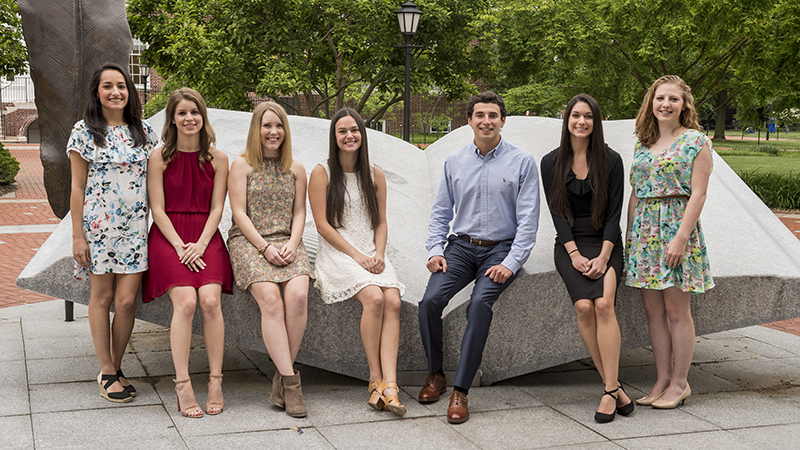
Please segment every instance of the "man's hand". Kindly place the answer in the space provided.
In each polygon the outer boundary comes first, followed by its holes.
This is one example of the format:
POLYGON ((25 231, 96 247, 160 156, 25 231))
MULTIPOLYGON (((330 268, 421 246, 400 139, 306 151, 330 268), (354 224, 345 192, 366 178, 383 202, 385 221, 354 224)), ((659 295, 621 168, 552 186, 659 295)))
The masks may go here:
POLYGON ((501 264, 499 264, 489 268, 484 275, 490 277, 490 279, 496 283, 501 284, 505 283, 513 274, 511 270, 501 264))
POLYGON ((444 257, 439 255, 435 255, 429 259, 426 265, 427 269, 432 273, 436 273, 441 269, 445 274, 447 270, 447 265, 446 261, 444 257))

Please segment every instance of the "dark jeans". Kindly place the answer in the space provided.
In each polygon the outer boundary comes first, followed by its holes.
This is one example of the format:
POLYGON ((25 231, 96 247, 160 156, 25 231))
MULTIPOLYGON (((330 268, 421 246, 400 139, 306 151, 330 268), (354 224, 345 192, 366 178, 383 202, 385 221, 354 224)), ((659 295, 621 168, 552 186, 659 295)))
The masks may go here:
POLYGON ((466 311, 467 323, 461 346, 461 353, 454 385, 463 388, 469 388, 480 365, 483 351, 493 316, 492 307, 499 296, 516 278, 516 272, 503 284, 496 283, 484 274, 489 268, 502 262, 510 250, 512 241, 505 241, 491 247, 476 246, 451 235, 443 256, 447 263, 447 273, 441 271, 431 274, 424 296, 419 305, 419 321, 422 340, 428 360, 428 369, 431 374, 443 369, 442 313, 452 297, 471 282, 476 281, 466 311))

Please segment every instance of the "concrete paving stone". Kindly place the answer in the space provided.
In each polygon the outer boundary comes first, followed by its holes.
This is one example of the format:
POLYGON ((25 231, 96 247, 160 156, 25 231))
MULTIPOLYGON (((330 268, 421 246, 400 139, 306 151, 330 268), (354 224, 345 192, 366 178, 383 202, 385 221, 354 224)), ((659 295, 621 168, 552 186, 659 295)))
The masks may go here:
POLYGON ((154 405, 161 405, 162 401, 150 384, 146 379, 130 378, 129 382, 137 389, 137 396, 129 403, 117 403, 108 401, 99 395, 99 387, 96 381, 43 384, 32 385, 29 390, 31 410, 34 413, 42 413, 62 411, 75 411, 106 408, 121 408, 133 406, 154 405))
POLYGON ((638 347, 640 348, 629 349, 621 351, 619 363, 620 367, 647 365, 655 364, 652 351, 649 347, 638 347))
POLYGON ((123 408, 102 409, 36 414, 32 415, 36 449, 59 448, 82 448, 125 449, 185 449, 184 443, 163 407, 159 406, 134 406, 123 408), (108 424, 125 424, 125 434, 117 434, 115 439, 110 438, 108 424))
MULTIPOLYGON (((132 333, 129 346, 139 353, 166 351, 171 351, 169 329, 163 329, 145 333, 132 333)), ((191 341, 190 345, 192 349, 205 349, 204 340, 202 336, 192 335, 191 341)), ((137 323, 142 321, 136 320, 137 323)))
MULTIPOLYGON (((214 416, 206 415, 201 419, 183 417, 177 409, 175 397, 175 385, 170 377, 164 377, 155 384, 155 388, 176 428, 184 437, 288 429, 297 426, 306 428, 312 425, 308 418, 292 418, 282 410, 270 404, 267 400, 271 390, 271 384, 264 375, 254 370, 227 373, 224 378, 223 389, 225 407, 222 413, 214 416)), ((192 375, 192 383, 198 404, 204 408, 207 396, 207 375, 192 375)), ((309 414, 314 415, 315 411, 309 407, 309 414)))
POLYGON ((25 338, 25 349, 27 360, 68 358, 79 357, 88 357, 96 355, 95 347, 89 336, 63 336, 56 338, 25 338))
POLYGON ((378 448, 385 450, 406 450, 410 449, 421 450, 466 450, 479 448, 462 435, 461 430, 450 427, 440 420, 433 418, 422 418, 414 420, 402 420, 382 422, 378 424, 366 423, 354 423, 336 426, 318 427, 317 431, 337 449, 360 450, 371 450, 378 448))
POLYGON ((15 416, 0 416, 0 444, 0 448, 7 449, 23 450, 34 449, 32 428, 30 415, 17 415, 15 416))
MULTIPOLYGON (((133 330, 133 334, 169 331, 169 328, 142 320, 136 320, 133 330)), ((136 307, 141 306, 140 304, 136 307)))
MULTIPOLYGON (((526 391, 512 384, 506 382, 502 382, 496 385, 471 389, 468 396, 470 413, 500 410, 504 410, 544 406, 544 403, 526 391)), ((441 396, 439 402, 423 404, 432 414, 439 416, 446 416, 452 389, 448 388, 447 393, 441 396)), ((407 388, 403 388, 411 397, 415 404, 421 385, 407 388)))
MULTIPOLYGON (((258 351, 244 347, 237 347, 254 366, 260 371, 265 374, 272 374, 276 368, 266 352, 266 350, 262 351, 258 351)), ((304 370, 300 372, 304 374, 304 370)), ((301 366, 298 363, 297 366, 301 366)))
POLYGON ((46 321, 36 320, 35 317, 27 317, 22 322, 23 333, 26 339, 49 338, 54 338, 78 336, 83 336, 91 343, 91 332, 87 317, 75 317, 75 320, 71 322, 64 321, 63 317, 56 319, 51 318, 46 321))
POLYGON ((710 339, 729 339, 742 337, 743 335, 737 332, 737 330, 728 330, 724 331, 713 333, 702 335, 703 338, 710 339))
MULTIPOLYGON (((741 385, 729 381, 716 375, 714 372, 702 370, 707 364, 692 365, 689 372, 688 379, 694 393, 718 392, 729 391, 738 391, 742 389, 741 385)), ((621 368, 619 378, 625 383, 630 385, 643 395, 645 395, 649 392, 656 380, 656 371, 655 366, 642 366, 638 367, 621 368)), ((636 394, 626 387, 632 397, 636 398, 636 394)))
POLYGON ((326 426, 354 423, 393 421, 433 416, 433 413, 413 399, 405 392, 401 390, 399 397, 401 403, 406 406, 407 412, 402 418, 393 414, 389 411, 379 411, 372 408, 367 403, 369 395, 365 386, 345 388, 337 388, 315 391, 308 390, 308 394, 304 391, 304 398, 309 414, 308 418, 313 425, 318 428, 326 426))
POLYGON ((187 437, 185 441, 187 446, 190 450, 217 450, 231 447, 234 442, 237 448, 264 448, 267 443, 269 448, 282 449, 323 450, 335 449, 315 428, 300 428, 269 431, 248 432, 232 434, 221 434, 210 436, 187 437))
POLYGON ((736 332, 753 339, 769 343, 790 352, 800 355, 800 336, 766 327, 762 326, 753 326, 735 330, 736 332))
POLYGON ((628 438, 672 434, 677 432, 688 433, 702 431, 719 430, 720 427, 707 421, 701 420, 681 408, 670 410, 657 410, 651 407, 645 407, 638 405, 630 416, 625 417, 618 415, 612 422, 601 424, 594 421, 594 414, 600 399, 598 396, 594 401, 582 405, 578 404, 565 404, 553 405, 552 408, 608 439, 614 440, 628 438))
POLYGON ((19 318, 14 318, 10 319, 0 319, 0 341, 21 340, 21 327, 19 318))
MULTIPOLYGON (((29 360, 27 364, 28 374, 28 381, 31 385, 40 384, 85 381, 95 380, 100 372, 100 365, 96 356, 86 356, 84 357, 64 358, 29 360)), ((126 354, 122 363, 122 369, 126 376, 133 378, 145 377, 145 371, 136 354, 126 354)))
POLYGON ((594 442, 583 444, 577 444, 573 445, 561 446, 545 447, 545 449, 560 450, 619 450, 624 448, 616 443, 609 441, 603 442, 594 442))
POLYGON ((587 370, 564 372, 559 373, 555 372, 548 373, 544 372, 538 372, 508 380, 507 383, 517 386, 523 391, 531 395, 545 404, 550 405, 561 403, 584 403, 594 399, 603 393, 603 386, 601 378, 595 369, 587 370))
POLYGON ((770 397, 790 402, 800 407, 800 387, 796 384, 787 384, 786 386, 770 389, 761 390, 757 392, 770 397))
MULTIPOLYGON (((700 373, 709 373, 740 386, 740 389, 751 390, 766 389, 783 386, 787 383, 793 383, 800 384, 800 360, 792 358, 775 359, 762 358, 737 361, 731 361, 715 363, 707 363, 700 365, 700 373)), ((690 370, 689 383, 694 386, 692 375, 690 370)))
MULTIPOLYGON (((363 389, 364 395, 367 395, 367 388, 368 384, 366 381, 344 375, 338 374, 314 367, 296 363, 294 368, 300 372, 304 392, 308 392, 329 391, 335 389, 345 389, 358 388, 363 389)), ((268 372, 263 372, 271 380, 274 373, 274 369, 268 372)), ((401 402, 405 401, 401 395, 401 402)))
MULTIPOLYGON (((562 445, 598 443, 607 441, 607 439, 549 407, 533 407, 524 409, 471 413, 469 421, 459 425, 450 425, 452 429, 483 450, 508 450, 542 448, 562 445)), ((447 420, 442 416, 442 422, 447 420)))
POLYGON ((791 423, 800 423, 800 405, 796 404, 755 392, 737 392, 735 393, 720 393, 704 394, 690 397, 682 408, 686 412, 725 429, 784 424, 791 423))
MULTIPOLYGON (((137 354, 148 376, 160 377, 161 376, 174 376, 175 372, 171 351, 154 351, 152 352, 139 352, 137 354)), ((241 352, 237 347, 225 347, 225 352, 223 358, 223 374, 229 371, 246 370, 253 370, 255 367, 241 352)), ((206 350, 203 348, 190 349, 189 366, 189 374, 202 373, 208 373, 209 369, 206 350)))
POLYGON ((26 381, 26 372, 25 361, 19 360, 15 361, 0 361, 0 396, 3 406, 0 410, 0 416, 6 416, 30 414, 30 407, 28 401, 28 385, 26 381))
POLYGON ((747 337, 738 337, 740 338, 708 340, 710 339, 700 338, 694 349, 693 360, 694 363, 712 362, 718 362, 734 360, 741 360, 757 358, 788 358, 797 357, 797 355, 770 344, 747 337))
MULTIPOLYGON (((756 450, 751 444, 739 438, 730 432, 722 431, 703 432, 680 434, 675 434, 664 436, 651 436, 647 437, 621 440, 615 441, 621 446, 629 450, 672 450, 676 449, 687 450, 693 449, 712 450, 756 450)), ((683 430, 673 430, 677 432, 683 432, 683 430)))
MULTIPOLYGON (((0 308, 0 318, 12 319, 25 318, 29 318, 35 321, 41 321, 64 320, 64 302, 60 300, 54 300, 30 304, 26 304, 4 308, 0 308)), ((79 309, 89 310, 86 306, 75 304, 76 313, 79 309)))
POLYGON ((0 341, 0 361, 20 361, 25 359, 25 349, 23 345, 22 339, 18 336, 16 340, 4 340, 0 341))
POLYGON ((746 441, 753 444, 753 448, 762 449, 783 449, 800 448, 800 424, 794 423, 792 424, 746 428, 730 430, 730 433, 737 437, 742 441, 746 441))

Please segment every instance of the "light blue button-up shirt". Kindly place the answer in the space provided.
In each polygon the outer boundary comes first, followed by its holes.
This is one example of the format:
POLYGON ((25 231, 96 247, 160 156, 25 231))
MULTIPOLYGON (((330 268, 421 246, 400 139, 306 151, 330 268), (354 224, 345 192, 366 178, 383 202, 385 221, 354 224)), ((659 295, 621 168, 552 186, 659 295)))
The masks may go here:
POLYGON ((429 259, 437 255, 442 256, 452 220, 452 231, 458 235, 467 234, 473 238, 497 241, 513 239, 512 248, 501 264, 516 273, 526 261, 536 241, 540 205, 538 172, 534 158, 528 153, 501 138, 499 145, 482 157, 474 142, 448 156, 445 162, 441 179, 431 211, 426 244, 429 259))

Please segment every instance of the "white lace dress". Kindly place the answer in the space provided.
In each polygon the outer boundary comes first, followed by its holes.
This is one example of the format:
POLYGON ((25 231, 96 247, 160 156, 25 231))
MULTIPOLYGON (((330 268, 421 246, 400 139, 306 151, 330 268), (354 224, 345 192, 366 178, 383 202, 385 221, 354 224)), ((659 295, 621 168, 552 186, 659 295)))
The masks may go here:
MULTIPOLYGON (((392 265, 387 256, 384 271, 379 274, 373 274, 362 267, 353 259, 336 249, 320 235, 315 265, 316 277, 315 286, 320 290, 325 303, 335 303, 352 297, 366 286, 375 285, 382 287, 391 287, 399 289, 401 296, 404 292, 405 286, 399 282, 392 265)), ((368 213, 362 201, 357 179, 355 173, 345 173, 345 204, 343 214, 342 227, 337 229, 338 233, 349 243, 365 255, 372 256, 376 253, 376 247, 368 213)), ((321 163, 330 178, 330 171, 326 161, 321 163)))

